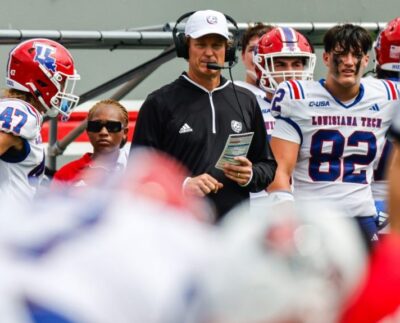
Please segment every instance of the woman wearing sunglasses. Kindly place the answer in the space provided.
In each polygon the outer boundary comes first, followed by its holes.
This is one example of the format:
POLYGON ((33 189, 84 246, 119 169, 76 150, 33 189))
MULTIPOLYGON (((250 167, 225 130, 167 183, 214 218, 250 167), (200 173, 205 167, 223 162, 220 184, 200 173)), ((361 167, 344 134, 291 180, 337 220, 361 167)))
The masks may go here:
POLYGON ((61 182, 71 184, 75 186, 87 186, 90 174, 111 174, 125 169, 127 158, 127 154, 121 149, 125 144, 127 140, 128 128, 128 113, 125 107, 115 100, 108 99, 100 101, 91 108, 88 114, 88 120, 86 129, 90 142, 93 147, 93 153, 86 153, 79 159, 71 162, 65 165, 56 172, 53 178, 53 185, 57 185, 61 182))

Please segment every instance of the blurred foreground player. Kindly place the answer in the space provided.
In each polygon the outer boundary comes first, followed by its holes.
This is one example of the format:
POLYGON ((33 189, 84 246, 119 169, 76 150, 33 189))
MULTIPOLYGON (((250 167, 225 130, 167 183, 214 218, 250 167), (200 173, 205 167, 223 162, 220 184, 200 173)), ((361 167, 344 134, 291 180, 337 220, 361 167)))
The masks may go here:
POLYGON ((200 289, 198 278, 202 275, 209 252, 213 248, 212 227, 204 223, 206 212, 201 201, 182 196, 180 183, 186 175, 179 166, 167 158, 151 153, 140 153, 136 151, 133 160, 124 176, 111 181, 103 181, 102 189, 88 187, 77 196, 72 193, 63 195, 51 194, 31 205, 28 216, 26 206, 18 205, 13 208, 15 215, 12 219, 0 215, 0 282, 4 279, 4 283, 0 283, 0 322, 29 323, 67 322, 72 323, 130 323, 135 322, 158 323, 195 322, 190 320, 197 312, 196 302, 200 289))
POLYGON ((356 224, 330 205, 315 203, 299 203, 274 206, 268 204, 255 206, 250 213, 243 207, 237 208, 227 215, 220 227, 220 243, 204 283, 206 293, 207 315, 205 322, 242 323, 336 323, 343 301, 363 274, 365 262, 365 248, 356 224))

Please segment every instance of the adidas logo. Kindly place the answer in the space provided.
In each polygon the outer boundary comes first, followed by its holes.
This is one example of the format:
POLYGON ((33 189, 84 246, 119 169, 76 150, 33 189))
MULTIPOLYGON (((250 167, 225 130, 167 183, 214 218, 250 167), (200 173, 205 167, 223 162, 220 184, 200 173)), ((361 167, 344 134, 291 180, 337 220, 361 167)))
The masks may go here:
POLYGON ((374 111, 380 111, 380 109, 378 105, 376 104, 375 104, 370 108, 369 109, 369 110, 374 111))
POLYGON ((186 123, 180 128, 179 133, 181 134, 191 132, 194 130, 186 123))
POLYGON ((371 239, 371 241, 379 241, 379 240, 378 236, 375 232, 371 239))

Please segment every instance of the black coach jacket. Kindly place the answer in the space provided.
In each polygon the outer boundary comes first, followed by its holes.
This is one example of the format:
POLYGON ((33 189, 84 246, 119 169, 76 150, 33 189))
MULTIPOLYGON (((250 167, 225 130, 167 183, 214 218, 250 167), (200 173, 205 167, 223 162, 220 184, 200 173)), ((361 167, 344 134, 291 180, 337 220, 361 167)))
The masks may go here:
POLYGON ((193 177, 206 172, 224 184, 224 188, 219 190, 217 194, 211 193, 207 196, 215 203, 218 219, 234 206, 249 197, 249 192, 257 192, 266 188, 273 180, 277 165, 266 138, 266 132, 262 114, 255 96, 248 90, 241 87, 235 87, 237 99, 231 82, 221 77, 221 85, 212 91, 208 90, 192 81, 184 72, 177 80, 157 90, 149 95, 140 109, 132 143, 132 147, 145 146, 156 148, 172 156, 186 166, 193 177), (255 132, 247 157, 253 164, 253 177, 248 186, 242 187, 224 176, 223 172, 214 167, 223 150, 229 134, 255 132))

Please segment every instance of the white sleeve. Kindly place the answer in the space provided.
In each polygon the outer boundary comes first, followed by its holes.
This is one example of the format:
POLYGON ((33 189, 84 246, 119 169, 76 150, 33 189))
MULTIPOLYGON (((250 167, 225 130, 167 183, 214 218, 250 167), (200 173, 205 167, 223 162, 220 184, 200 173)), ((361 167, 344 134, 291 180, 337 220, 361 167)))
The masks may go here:
POLYGON ((32 106, 25 102, 20 100, 12 99, 4 99, 0 101, 0 130, 28 140, 37 137, 40 131, 42 119, 38 112, 32 106))
POLYGON ((272 133, 272 137, 277 137, 275 138, 283 139, 289 141, 294 142, 300 145, 301 143, 301 138, 297 130, 289 123, 286 120, 282 119, 276 119, 274 129, 272 133))

